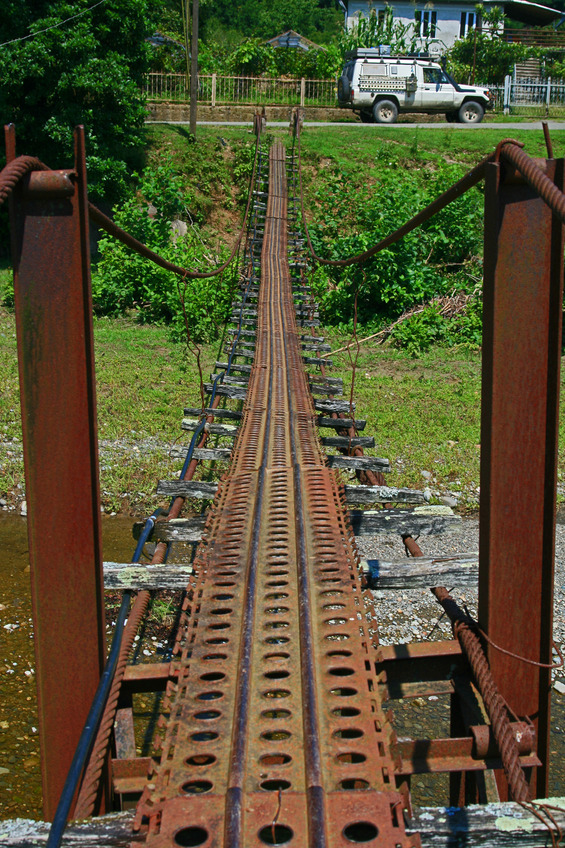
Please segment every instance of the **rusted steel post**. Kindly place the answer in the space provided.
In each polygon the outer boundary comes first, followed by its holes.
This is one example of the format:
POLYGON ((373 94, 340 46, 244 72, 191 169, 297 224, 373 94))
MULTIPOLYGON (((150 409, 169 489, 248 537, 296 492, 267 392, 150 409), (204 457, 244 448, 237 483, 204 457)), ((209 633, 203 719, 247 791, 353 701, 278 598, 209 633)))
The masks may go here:
MULTIPOLYGON (((539 663, 551 663, 555 509, 563 259, 563 228, 546 206, 508 165, 491 163, 486 166, 485 207, 485 249, 481 466, 479 624, 495 643, 516 654, 539 663)), ((488 659, 500 693, 518 717, 530 716, 536 726, 539 756, 543 763, 530 777, 532 797, 547 796, 551 672, 511 657, 488 646, 488 659)), ((563 185, 563 160, 549 160, 541 166, 562 191, 563 185)), ((507 797, 508 787, 502 772, 496 776, 502 800, 507 797)))
MULTIPOLYGON (((44 807, 46 820, 52 818, 103 667, 105 649, 100 511, 86 177, 83 127, 75 131, 75 171, 34 172, 15 189, 11 220, 15 289, 15 301, 32 589, 44 807)), ((15 156, 13 128, 7 128, 8 158, 15 156)))

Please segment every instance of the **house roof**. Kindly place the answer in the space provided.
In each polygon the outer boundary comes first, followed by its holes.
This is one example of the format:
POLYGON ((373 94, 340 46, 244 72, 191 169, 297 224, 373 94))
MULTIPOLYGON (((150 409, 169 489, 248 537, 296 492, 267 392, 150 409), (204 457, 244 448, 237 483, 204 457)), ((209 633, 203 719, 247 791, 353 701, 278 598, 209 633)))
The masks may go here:
POLYGON ((266 41, 267 44, 270 44, 276 47, 299 48, 306 51, 310 49, 323 50, 326 49, 303 36, 299 33, 293 30, 289 30, 273 38, 266 41))
MULTIPOLYGON (((526 24, 543 26, 549 24, 562 17, 563 13, 559 10, 528 0, 503 0, 504 12, 512 19, 526 24)), ((487 3, 496 4, 496 0, 486 0, 487 3)))

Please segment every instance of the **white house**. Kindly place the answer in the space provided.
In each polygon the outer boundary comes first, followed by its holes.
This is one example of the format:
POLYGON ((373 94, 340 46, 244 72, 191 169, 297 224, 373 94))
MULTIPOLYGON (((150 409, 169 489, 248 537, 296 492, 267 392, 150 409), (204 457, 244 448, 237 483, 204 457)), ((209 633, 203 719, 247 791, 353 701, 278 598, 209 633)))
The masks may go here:
MULTIPOLYGON (((347 25, 351 27, 362 16, 368 16, 373 11, 380 17, 384 17, 387 8, 392 11, 394 21, 400 22, 404 25, 411 25, 419 47, 430 46, 442 51, 452 46, 457 39, 465 37, 471 30, 482 27, 482 22, 478 19, 475 2, 467 2, 455 0, 433 0, 429 2, 406 0, 347 0, 347 25)), ((503 9, 506 16, 514 20, 534 27, 544 26, 558 21, 564 16, 561 11, 527 0, 482 0, 484 7, 497 6, 503 9)))

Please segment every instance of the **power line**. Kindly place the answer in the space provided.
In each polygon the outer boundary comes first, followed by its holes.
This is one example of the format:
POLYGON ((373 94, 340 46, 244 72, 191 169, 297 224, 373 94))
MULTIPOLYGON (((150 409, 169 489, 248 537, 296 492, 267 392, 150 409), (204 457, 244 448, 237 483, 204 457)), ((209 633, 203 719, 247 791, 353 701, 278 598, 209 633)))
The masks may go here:
POLYGON ((38 35, 59 27, 89 12, 106 1, 107 0, 98 0, 98 2, 78 13, 53 25, 29 34, 25 36, 8 41, 0 44, 1 47, 26 40, 38 35))

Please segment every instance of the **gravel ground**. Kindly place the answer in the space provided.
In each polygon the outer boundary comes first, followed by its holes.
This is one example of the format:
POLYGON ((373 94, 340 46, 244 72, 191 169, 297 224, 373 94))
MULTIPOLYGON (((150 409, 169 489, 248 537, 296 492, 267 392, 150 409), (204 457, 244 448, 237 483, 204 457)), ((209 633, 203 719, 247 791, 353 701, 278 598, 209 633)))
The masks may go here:
MULTIPOLYGON (((428 589, 407 590, 378 590, 373 592, 379 624, 379 641, 384 645, 412 641, 435 641, 442 638, 451 638, 451 629, 446 616, 441 616, 442 610, 428 589)), ((478 551, 479 523, 477 519, 463 519, 461 531, 449 534, 421 537, 419 543, 425 555, 446 555, 458 553, 470 553, 478 551)), ((554 614, 554 641, 560 645, 565 644, 565 526, 557 525, 556 536, 556 560, 554 614)), ((383 535, 372 537, 358 537, 357 542, 362 559, 395 559, 404 557, 404 547, 398 535, 383 535)), ((476 616, 477 604, 477 590, 466 587, 461 590, 449 585, 452 595, 463 609, 467 607, 472 616, 476 616)), ((553 674, 558 678, 565 678, 564 672, 560 670, 553 674)))

